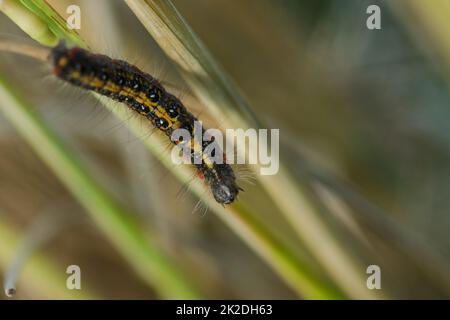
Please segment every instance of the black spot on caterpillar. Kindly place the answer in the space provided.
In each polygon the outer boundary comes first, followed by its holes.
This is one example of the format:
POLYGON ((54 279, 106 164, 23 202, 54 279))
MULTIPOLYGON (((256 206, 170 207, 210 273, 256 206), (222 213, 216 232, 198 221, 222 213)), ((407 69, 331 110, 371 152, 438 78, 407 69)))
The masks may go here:
MULTIPOLYGON (((150 121, 154 127, 162 131, 170 138, 174 129, 185 129, 194 137, 194 123, 197 119, 193 114, 189 112, 179 99, 167 92, 164 88, 155 78, 124 61, 112 59, 106 55, 94 54, 79 47, 67 48, 63 42, 51 50, 50 58, 53 68, 53 73, 59 78, 71 84, 100 94, 125 104, 131 109, 150 121)), ((229 204, 233 202, 241 189, 236 182, 236 177, 231 166, 225 163, 217 163, 211 159, 202 159, 201 163, 195 164, 198 174, 210 187, 215 200, 221 204, 229 204)), ((201 147, 203 152, 210 142, 204 142, 201 147)), ((176 144, 180 142, 170 140, 176 144)), ((191 152, 191 158, 195 153, 191 152)))

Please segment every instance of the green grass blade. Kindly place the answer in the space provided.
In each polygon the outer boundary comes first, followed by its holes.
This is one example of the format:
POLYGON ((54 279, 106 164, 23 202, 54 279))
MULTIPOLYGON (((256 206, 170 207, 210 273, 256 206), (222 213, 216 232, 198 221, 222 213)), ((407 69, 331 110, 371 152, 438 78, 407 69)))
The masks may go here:
POLYGON ((0 2, 0 10, 8 16, 12 20, 25 32, 31 37, 40 43, 50 46, 56 45, 58 39, 55 35, 50 29, 46 21, 31 12, 18 1, 16 0, 4 0, 0 2))
POLYGON ((196 298, 201 297, 194 286, 189 282, 184 274, 170 261, 164 255, 159 249, 152 244, 130 215, 111 199, 101 187, 95 183, 73 153, 63 143, 13 90, 6 83, 4 79, 0 78, 0 110, 41 158, 55 173, 65 185, 87 210, 97 224, 140 276, 148 283, 155 288, 162 297, 171 298, 196 298))
POLYGON ((43 0, 20 0, 23 5, 36 16, 45 21, 48 27, 56 37, 59 40, 63 39, 72 44, 83 46, 83 42, 79 38, 78 33, 74 30, 67 28, 66 21, 58 14, 52 9, 48 3, 43 0))

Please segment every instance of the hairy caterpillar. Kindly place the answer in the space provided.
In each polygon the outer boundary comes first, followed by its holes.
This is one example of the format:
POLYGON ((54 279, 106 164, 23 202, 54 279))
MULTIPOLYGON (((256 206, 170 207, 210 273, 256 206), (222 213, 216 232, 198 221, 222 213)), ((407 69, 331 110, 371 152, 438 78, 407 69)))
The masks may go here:
MULTIPOLYGON (((194 137, 194 122, 198 119, 184 107, 179 99, 167 92, 161 84, 150 75, 140 70, 136 67, 122 60, 115 60, 104 55, 94 54, 79 47, 67 48, 63 42, 52 49, 49 57, 53 67, 53 72, 55 76, 73 85, 93 91, 125 104, 131 109, 150 121, 154 127, 162 131, 170 138, 174 129, 186 129, 194 137)), ((215 162, 202 152, 202 162, 194 164, 200 177, 209 185, 216 201, 221 204, 229 204, 233 202, 241 189, 236 182, 236 177, 232 168, 229 164, 215 162)), ((212 142, 205 141, 201 147, 202 151, 212 142)), ((171 141, 176 144, 187 142, 185 141, 171 141)), ((195 156, 196 152, 191 152, 191 157, 195 156)))

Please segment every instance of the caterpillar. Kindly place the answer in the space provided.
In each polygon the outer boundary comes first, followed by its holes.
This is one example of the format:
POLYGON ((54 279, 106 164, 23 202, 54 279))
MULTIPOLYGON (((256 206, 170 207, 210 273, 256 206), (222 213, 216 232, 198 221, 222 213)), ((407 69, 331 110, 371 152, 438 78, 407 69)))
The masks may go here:
MULTIPOLYGON (((194 137, 194 123, 197 119, 182 103, 178 98, 166 91, 164 87, 151 75, 142 71, 135 66, 125 61, 113 59, 105 55, 95 54, 78 47, 67 48, 64 42, 60 42, 57 46, 51 49, 49 59, 53 69, 53 74, 60 79, 75 86, 88 90, 93 91, 122 103, 147 120, 156 128, 160 130, 170 138, 174 129, 185 129, 194 137)), ((202 152, 202 161, 192 162, 197 170, 198 176, 202 178, 210 188, 215 200, 222 205, 233 203, 241 189, 236 182, 236 177, 232 167, 224 161, 220 164, 210 159, 206 153, 202 152)), ((205 149, 214 140, 202 142, 201 151, 205 149)), ((194 152, 194 148, 190 142, 191 157, 195 157, 199 152, 194 152)), ((178 140, 174 141, 170 141, 176 145, 188 142, 178 140)), ((202 135, 206 130, 202 128, 202 135)), ((223 160, 225 156, 222 151, 223 160)))

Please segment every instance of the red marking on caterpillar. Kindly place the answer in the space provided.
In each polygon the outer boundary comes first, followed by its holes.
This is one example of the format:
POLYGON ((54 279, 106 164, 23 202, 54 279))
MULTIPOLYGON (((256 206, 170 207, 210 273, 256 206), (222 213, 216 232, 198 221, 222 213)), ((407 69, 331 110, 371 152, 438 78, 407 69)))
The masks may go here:
MULTIPOLYGON (((194 137, 194 122, 198 119, 188 111, 179 99, 169 93, 165 89, 155 78, 124 61, 112 59, 104 55, 94 54, 86 50, 76 47, 69 49, 62 42, 51 50, 50 59, 53 66, 53 73, 60 79, 79 87, 96 92, 117 101, 124 103, 132 110, 151 122, 154 127, 162 131, 170 138, 174 129, 185 129, 194 137)), ((202 160, 200 164, 194 164, 197 170, 198 176, 208 184, 216 201, 221 204, 230 204, 235 200, 241 188, 237 185, 235 173, 229 164, 224 164, 215 163, 213 159, 202 160)), ((202 151, 212 142, 202 144, 202 151)), ((179 141, 170 141, 177 145, 179 141)), ((192 157, 197 153, 191 152, 192 157)), ((207 130, 203 129, 202 135, 207 130)))
POLYGON ((200 171, 197 171, 197 175, 199 179, 204 180, 205 178, 204 174, 200 171))

